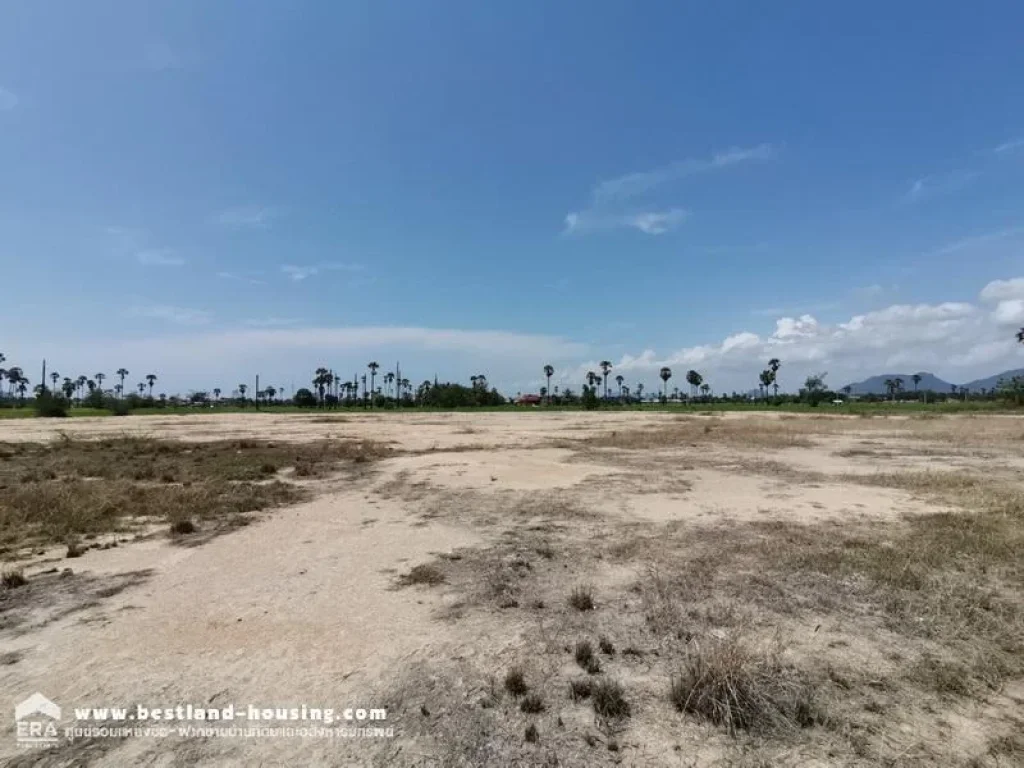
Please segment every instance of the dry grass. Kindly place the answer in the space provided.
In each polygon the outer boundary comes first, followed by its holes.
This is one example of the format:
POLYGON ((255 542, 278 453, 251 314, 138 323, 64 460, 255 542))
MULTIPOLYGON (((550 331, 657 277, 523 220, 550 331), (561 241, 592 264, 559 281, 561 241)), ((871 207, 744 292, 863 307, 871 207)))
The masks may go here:
POLYGON ((398 580, 399 586, 410 586, 419 584, 431 586, 435 586, 445 583, 446 579, 445 575, 442 570, 435 565, 431 564, 420 564, 413 567, 408 573, 401 576, 398 580))
POLYGON ((818 718, 811 696, 811 690, 794 668, 783 663, 781 647, 775 644, 760 649, 735 637, 724 640, 709 639, 692 645, 678 674, 671 680, 670 697, 673 704, 679 711, 691 714, 725 728, 732 733, 743 730, 767 732, 814 725, 818 718))
POLYGON ((95 440, 73 440, 66 437, 49 444, 9 444, 0 446, 0 553, 12 555, 24 546, 65 542, 78 537, 125 530, 141 524, 195 520, 219 520, 229 524, 237 515, 301 500, 308 495, 303 488, 271 477, 291 465, 308 476, 322 476, 348 465, 361 464, 386 454, 385 447, 369 442, 329 442, 300 445, 245 440, 193 443, 126 437, 95 440))
MULTIPOLYGON (((784 422, 764 420, 731 420, 682 417, 670 423, 639 429, 617 430, 586 439, 586 446, 593 448, 610 448, 624 450, 657 450, 714 445, 754 451, 776 450, 784 448, 812 447, 816 444, 809 435, 834 432, 827 422, 815 422, 813 426, 806 423, 796 426, 784 422)), ((568 447, 580 448, 579 442, 569 441, 568 447)))

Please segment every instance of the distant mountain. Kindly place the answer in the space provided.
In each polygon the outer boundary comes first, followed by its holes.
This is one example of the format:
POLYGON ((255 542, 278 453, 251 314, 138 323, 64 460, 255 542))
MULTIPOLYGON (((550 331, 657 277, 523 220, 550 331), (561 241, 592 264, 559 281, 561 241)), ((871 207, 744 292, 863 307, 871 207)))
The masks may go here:
POLYGON ((1015 376, 1024 376, 1024 369, 1013 369, 983 379, 979 379, 969 382, 963 385, 973 392, 976 392, 983 388, 986 390, 996 388, 1000 379, 1009 379, 1015 376))
MULTIPOLYGON (((914 392, 913 374, 901 373, 875 375, 863 381, 849 384, 852 395, 865 395, 869 394, 884 395, 889 393, 885 384, 886 380, 900 378, 903 382, 903 392, 914 392)), ((918 390, 931 390, 937 392, 950 392, 952 384, 939 378, 932 373, 924 372, 917 372, 921 379, 917 386, 918 390)))

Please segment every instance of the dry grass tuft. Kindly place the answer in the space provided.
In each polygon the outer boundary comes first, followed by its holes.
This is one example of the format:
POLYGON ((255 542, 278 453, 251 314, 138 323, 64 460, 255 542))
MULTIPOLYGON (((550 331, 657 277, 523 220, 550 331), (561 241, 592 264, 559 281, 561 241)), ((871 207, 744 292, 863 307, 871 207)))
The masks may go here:
POLYGON ((631 706, 625 698, 625 692, 623 687, 619 682, 605 678, 595 682, 591 692, 591 699, 594 710, 597 715, 608 720, 627 718, 631 716, 631 706))
POLYGON ((569 605, 579 611, 590 611, 595 609, 595 603, 593 597, 593 588, 587 584, 574 587, 569 597, 569 605))
POLYGON ((781 648, 776 645, 763 649, 755 648, 736 638, 724 640, 710 640, 691 645, 679 674, 671 679, 670 698, 677 710, 691 714, 725 728, 731 733, 748 730, 765 732, 812 725, 817 719, 809 687, 792 668, 781 662, 781 648))
POLYGON ((14 589, 26 585, 28 581, 21 569, 4 569, 0 578, 0 585, 7 590, 14 589))
POLYGON ((525 679, 525 675, 522 669, 517 666, 512 666, 505 675, 504 687, 512 696, 517 697, 525 695, 529 689, 525 679))
POLYGON ((398 580, 398 584, 403 587, 419 584, 434 586, 445 583, 446 577, 442 570, 435 565, 431 564, 421 564, 413 567, 408 573, 401 576, 398 580))

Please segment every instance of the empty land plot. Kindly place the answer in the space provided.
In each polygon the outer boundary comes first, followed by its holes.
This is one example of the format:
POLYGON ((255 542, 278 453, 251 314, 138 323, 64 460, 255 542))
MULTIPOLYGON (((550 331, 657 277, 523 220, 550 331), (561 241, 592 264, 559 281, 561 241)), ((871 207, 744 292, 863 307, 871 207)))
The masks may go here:
MULTIPOLYGON (((381 765, 788 765, 997 766, 1021 764, 1024 746, 1024 486, 1020 481, 1024 420, 1011 417, 876 418, 563 412, 555 414, 346 414, 345 418, 238 414, 154 421, 127 419, 125 434, 108 434, 109 422, 78 420, 65 438, 40 421, 0 425, 0 514, 7 567, 0 597, 3 695, 40 690, 68 708, 99 699, 143 704, 147 697, 264 702, 362 702, 386 708, 395 737, 381 740, 126 740, 104 745, 64 744, 52 756, 69 764, 121 765, 179 759, 208 765, 288 762, 381 765), (231 534, 177 546, 197 532, 170 533, 166 525, 181 520, 231 534), (87 667, 87 684, 57 672, 71 663, 87 667), (159 535, 125 535, 157 520, 159 535), (242 515, 251 525, 219 525, 242 515)), ((14 754, 12 737, 0 752, 14 754)))

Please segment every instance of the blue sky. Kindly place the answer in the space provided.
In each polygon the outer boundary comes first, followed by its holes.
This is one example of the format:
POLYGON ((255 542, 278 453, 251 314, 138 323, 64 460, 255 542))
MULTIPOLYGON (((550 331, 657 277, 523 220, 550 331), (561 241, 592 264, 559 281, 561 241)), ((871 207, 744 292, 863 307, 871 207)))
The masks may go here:
POLYGON ((1019 45, 1024 9, 1018 3, 703 3, 117 2, 9 4, 0 34, 0 257, 5 313, 0 350, 32 376, 44 354, 61 373, 155 372, 166 392, 231 387, 261 371, 264 381, 301 387, 317 365, 360 373, 368 360, 401 361, 410 378, 464 379, 479 372, 509 392, 537 390, 544 362, 556 365, 559 380, 578 389, 581 373, 606 358, 630 381, 656 388, 658 367, 697 368, 717 390, 752 388, 767 356, 783 358, 783 386, 823 370, 833 385, 885 371, 929 370, 958 382, 1024 364, 1010 332, 1024 315, 1024 46, 1019 45))

